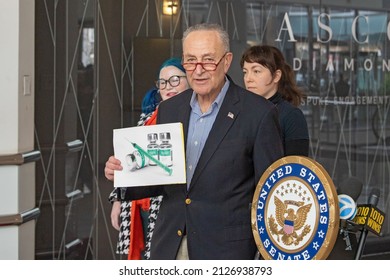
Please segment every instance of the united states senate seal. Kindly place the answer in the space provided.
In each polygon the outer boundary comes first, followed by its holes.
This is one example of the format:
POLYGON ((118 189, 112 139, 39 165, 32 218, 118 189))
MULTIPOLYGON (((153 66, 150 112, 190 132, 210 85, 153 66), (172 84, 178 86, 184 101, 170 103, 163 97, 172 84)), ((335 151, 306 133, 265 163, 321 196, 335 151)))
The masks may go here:
POLYGON ((288 260, 326 259, 332 250, 339 232, 339 209, 336 190, 332 180, 324 168, 314 160, 301 156, 287 156, 273 163, 264 173, 260 179, 256 188, 252 203, 251 216, 253 234, 260 253, 264 259, 288 260))

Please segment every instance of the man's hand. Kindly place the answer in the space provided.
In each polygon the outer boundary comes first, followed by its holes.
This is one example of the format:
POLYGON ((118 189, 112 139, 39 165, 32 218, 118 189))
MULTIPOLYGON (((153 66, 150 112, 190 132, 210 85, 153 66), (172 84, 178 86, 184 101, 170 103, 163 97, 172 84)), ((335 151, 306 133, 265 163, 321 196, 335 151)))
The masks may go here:
POLYGON ((121 162, 113 156, 110 156, 105 166, 105 176, 108 180, 113 181, 114 179, 114 171, 117 170, 121 170, 124 168, 121 166, 121 162))

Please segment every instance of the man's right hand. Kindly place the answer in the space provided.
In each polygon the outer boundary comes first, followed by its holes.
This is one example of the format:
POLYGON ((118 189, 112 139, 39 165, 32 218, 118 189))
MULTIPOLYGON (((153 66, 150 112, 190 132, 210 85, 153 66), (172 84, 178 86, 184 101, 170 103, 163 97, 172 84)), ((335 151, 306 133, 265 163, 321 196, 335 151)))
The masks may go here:
POLYGON ((108 160, 105 165, 105 176, 108 180, 113 181, 114 179, 114 171, 117 170, 121 170, 124 168, 121 166, 121 162, 113 156, 110 156, 108 160))

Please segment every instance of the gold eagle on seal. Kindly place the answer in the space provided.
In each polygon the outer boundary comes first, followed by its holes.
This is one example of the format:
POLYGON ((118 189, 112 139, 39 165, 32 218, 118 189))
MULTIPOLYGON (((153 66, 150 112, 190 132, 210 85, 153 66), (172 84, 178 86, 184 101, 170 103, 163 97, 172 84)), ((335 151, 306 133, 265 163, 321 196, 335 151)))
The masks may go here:
POLYGON ((307 215, 310 210, 312 204, 308 204, 304 205, 304 202, 300 202, 291 200, 285 200, 284 202, 275 196, 274 200, 276 208, 275 214, 277 223, 275 222, 275 218, 271 215, 269 219, 269 225, 271 233, 277 236, 277 241, 280 242, 280 238, 279 235, 281 235, 281 241, 286 245, 290 245, 292 244, 297 245, 303 240, 304 236, 308 234, 311 229, 310 225, 305 225, 307 217, 307 215), (293 205, 299 207, 295 214, 294 208, 289 208, 288 205, 293 205), (303 227, 301 234, 296 233, 303 227), (281 227, 279 229, 278 225, 281 227))

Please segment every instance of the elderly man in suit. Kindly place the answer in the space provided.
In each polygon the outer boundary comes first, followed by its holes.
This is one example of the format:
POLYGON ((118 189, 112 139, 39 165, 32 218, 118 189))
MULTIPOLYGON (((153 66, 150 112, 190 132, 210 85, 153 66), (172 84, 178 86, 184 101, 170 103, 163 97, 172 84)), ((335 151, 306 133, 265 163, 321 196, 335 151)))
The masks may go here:
MULTIPOLYGON (((182 62, 191 88, 176 96, 160 104, 156 123, 168 123, 179 122, 183 123, 186 146, 186 162, 187 184, 164 186, 127 188, 125 199, 137 199, 142 197, 163 194, 163 199, 151 243, 151 259, 253 259, 257 250, 251 227, 251 204, 257 183, 265 170, 275 161, 283 156, 283 151, 277 110, 274 105, 261 96, 252 93, 236 85, 227 75, 233 56, 230 51, 228 34, 218 24, 200 24, 188 28, 183 35, 183 53, 182 62)), ((121 170, 120 162, 111 156, 106 164, 105 173, 107 178, 113 175, 114 170, 121 170)))

